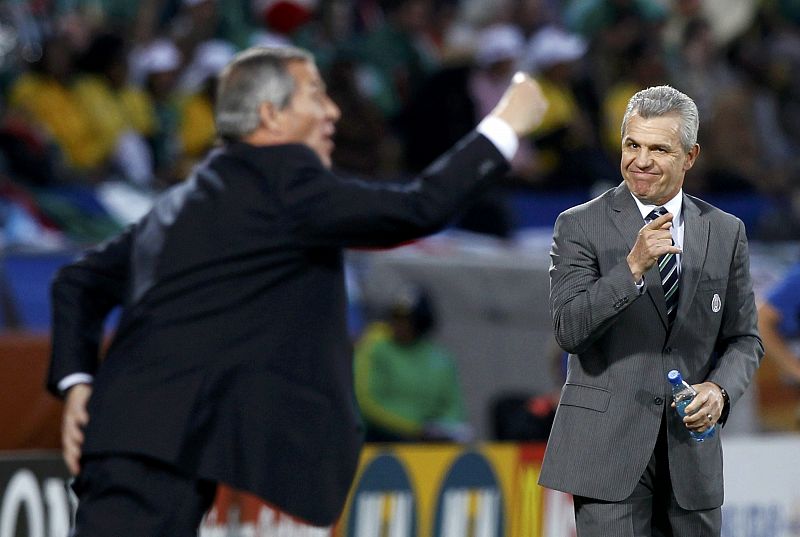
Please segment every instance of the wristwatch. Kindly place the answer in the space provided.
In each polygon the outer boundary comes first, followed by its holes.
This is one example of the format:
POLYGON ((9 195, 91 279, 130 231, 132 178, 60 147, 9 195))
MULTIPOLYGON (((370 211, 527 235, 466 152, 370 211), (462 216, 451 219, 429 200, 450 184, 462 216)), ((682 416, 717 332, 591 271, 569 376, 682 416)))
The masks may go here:
POLYGON ((723 408, 723 412, 730 404, 730 399, 728 394, 726 390, 722 387, 720 387, 720 391, 724 402, 723 408))

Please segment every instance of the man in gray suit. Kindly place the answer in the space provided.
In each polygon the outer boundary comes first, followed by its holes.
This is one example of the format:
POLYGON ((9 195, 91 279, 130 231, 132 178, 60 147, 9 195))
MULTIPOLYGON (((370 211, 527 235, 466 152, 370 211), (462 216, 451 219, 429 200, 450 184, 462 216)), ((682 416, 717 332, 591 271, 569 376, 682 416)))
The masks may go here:
POLYGON ((692 439, 690 431, 702 432, 725 421, 732 406, 746 389, 763 354, 749 269, 748 243, 742 221, 682 191, 685 173, 694 165, 699 153, 697 108, 690 98, 669 86, 644 89, 631 98, 623 120, 621 170, 624 182, 593 200, 564 212, 556 220, 552 250, 550 305, 558 344, 570 353, 568 371, 540 476, 540 485, 573 494, 579 537, 720 536, 723 497, 722 454, 719 433, 701 443, 692 439), (699 393, 681 420, 671 402, 667 372, 677 368, 699 393))

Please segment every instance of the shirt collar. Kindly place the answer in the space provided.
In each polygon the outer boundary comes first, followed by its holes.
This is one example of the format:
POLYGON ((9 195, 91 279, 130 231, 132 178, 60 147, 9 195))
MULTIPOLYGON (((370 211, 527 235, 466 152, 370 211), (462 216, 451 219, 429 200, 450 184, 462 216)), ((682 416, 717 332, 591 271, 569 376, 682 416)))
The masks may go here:
POLYGON ((674 215, 673 222, 674 227, 680 226, 682 222, 682 213, 683 193, 681 188, 676 195, 666 203, 662 205, 643 204, 640 200, 631 194, 638 207, 643 219, 654 209, 662 206, 666 208, 668 212, 672 213, 674 215))

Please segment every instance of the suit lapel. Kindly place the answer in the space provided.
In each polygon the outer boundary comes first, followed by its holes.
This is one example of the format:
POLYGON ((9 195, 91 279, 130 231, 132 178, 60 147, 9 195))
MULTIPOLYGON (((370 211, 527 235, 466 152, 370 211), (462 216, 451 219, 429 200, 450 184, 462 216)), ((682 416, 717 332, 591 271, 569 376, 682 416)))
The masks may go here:
MULTIPOLYGON (((636 203, 626 185, 622 182, 615 191, 612 206, 612 219, 627 246, 629 251, 633 248, 639 231, 644 226, 644 221, 636 203)), ((661 277, 656 263, 644 276, 647 282, 646 293, 650 298, 658 312, 664 327, 668 328, 668 321, 665 301, 661 284, 661 277)))
POLYGON ((693 322, 686 318, 695 294, 696 290, 706 259, 710 230, 708 220, 702 217, 699 208, 690 198, 684 194, 683 201, 684 236, 683 253, 680 260, 680 293, 675 323, 671 331, 669 339, 678 331, 684 322, 693 322))

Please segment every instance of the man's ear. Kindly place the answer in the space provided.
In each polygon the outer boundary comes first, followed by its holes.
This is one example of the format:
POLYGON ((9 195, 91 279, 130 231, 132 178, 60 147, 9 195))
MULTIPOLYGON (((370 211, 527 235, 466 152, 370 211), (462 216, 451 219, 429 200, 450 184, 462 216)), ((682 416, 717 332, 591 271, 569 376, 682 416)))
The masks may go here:
POLYGON ((274 104, 267 101, 265 101, 260 104, 258 109, 261 126, 271 132, 275 133, 279 133, 281 129, 280 121, 279 120, 280 112, 274 104))
POLYGON ((700 145, 696 143, 688 153, 687 158, 684 164, 684 171, 688 171, 694 164, 700 152, 700 145))

